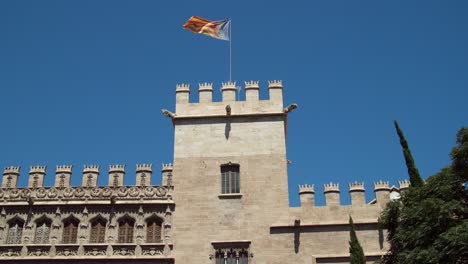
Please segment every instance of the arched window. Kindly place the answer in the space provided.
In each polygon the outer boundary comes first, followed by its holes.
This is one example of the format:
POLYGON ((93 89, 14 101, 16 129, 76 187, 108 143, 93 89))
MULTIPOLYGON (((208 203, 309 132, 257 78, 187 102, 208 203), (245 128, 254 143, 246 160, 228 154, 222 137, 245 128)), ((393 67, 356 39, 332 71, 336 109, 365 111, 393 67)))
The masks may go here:
POLYGON ((240 193, 240 181, 239 176, 240 172, 239 165, 237 164, 228 163, 228 164, 221 165, 221 193, 223 194, 240 193))
POLYGON ((78 230, 79 220, 73 217, 70 217, 65 220, 64 221, 63 231, 62 242, 64 244, 73 244, 77 242, 77 236, 78 230))
POLYGON ((133 234, 135 221, 131 218, 127 216, 122 218, 118 221, 119 223, 118 242, 119 243, 132 243, 133 241, 133 234))
POLYGON ((7 244, 21 244, 24 222, 23 220, 18 218, 14 218, 8 222, 8 228, 9 226, 7 237, 7 244))
POLYGON ((51 225, 51 220, 45 217, 42 217, 36 221, 36 227, 35 234, 34 243, 39 244, 48 244, 49 242, 50 229, 51 225))
POLYGON ((105 241, 105 233, 106 225, 107 221, 103 218, 99 216, 100 217, 98 217, 91 221, 91 226, 90 243, 104 243, 105 241))
POLYGON ((147 220, 147 224, 146 241, 148 243, 160 243, 162 240, 162 222, 159 218, 154 217, 147 220))

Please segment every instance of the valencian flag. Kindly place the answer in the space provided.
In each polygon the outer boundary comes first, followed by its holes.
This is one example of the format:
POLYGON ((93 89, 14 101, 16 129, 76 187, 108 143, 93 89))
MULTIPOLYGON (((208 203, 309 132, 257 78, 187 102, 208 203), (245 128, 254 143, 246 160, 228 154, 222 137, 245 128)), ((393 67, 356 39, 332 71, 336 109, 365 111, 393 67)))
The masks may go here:
POLYGON ((214 38, 220 39, 228 41, 230 40, 230 21, 229 19, 218 21, 210 21, 200 17, 196 16, 192 16, 183 26, 183 28, 191 31, 195 33, 204 34, 214 38))

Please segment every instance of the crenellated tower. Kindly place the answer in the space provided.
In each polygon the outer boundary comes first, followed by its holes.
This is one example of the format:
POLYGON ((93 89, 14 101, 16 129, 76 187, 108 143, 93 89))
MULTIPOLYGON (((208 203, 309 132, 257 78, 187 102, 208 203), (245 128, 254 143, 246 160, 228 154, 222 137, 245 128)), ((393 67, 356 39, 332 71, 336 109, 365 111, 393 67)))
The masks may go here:
MULTIPOLYGON (((288 190, 285 127, 288 112, 295 107, 283 109, 283 83, 279 81, 268 81, 269 100, 260 100, 259 95, 260 86, 258 81, 245 82, 246 101, 237 100, 238 91, 236 82, 228 81, 215 88, 213 83, 201 83, 198 88, 199 102, 189 102, 190 84, 181 84, 176 86, 176 109, 175 114, 163 109, 164 114, 172 119, 175 131, 173 174, 174 190, 174 200, 177 205, 177 210, 174 215, 174 230, 177 247, 174 252, 181 263, 203 263, 209 255, 216 255, 224 243, 247 250, 246 245, 255 244, 256 250, 272 255, 275 251, 264 242, 270 239, 268 232, 258 232, 258 230, 268 230, 270 224, 283 218, 289 207, 288 190), (220 89, 222 101, 213 102, 213 92, 220 89), (258 216, 268 216, 267 221, 258 221, 258 216), (198 237, 197 242, 193 243, 193 236, 198 237)), ((313 204, 308 195, 307 202, 313 204)), ((163 166, 163 183, 165 178, 163 166)), ((262 262, 261 258, 256 260, 262 262)))

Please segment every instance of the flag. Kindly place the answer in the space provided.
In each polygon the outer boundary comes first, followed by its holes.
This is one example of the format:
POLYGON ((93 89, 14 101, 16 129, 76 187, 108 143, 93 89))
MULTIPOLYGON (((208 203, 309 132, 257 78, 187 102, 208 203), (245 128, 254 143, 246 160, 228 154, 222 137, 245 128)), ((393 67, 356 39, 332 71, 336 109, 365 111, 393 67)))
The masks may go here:
POLYGON ((218 21, 210 21, 197 16, 192 16, 183 26, 183 28, 189 30, 193 32, 207 35, 211 37, 228 41, 230 40, 230 21, 229 19, 218 21))

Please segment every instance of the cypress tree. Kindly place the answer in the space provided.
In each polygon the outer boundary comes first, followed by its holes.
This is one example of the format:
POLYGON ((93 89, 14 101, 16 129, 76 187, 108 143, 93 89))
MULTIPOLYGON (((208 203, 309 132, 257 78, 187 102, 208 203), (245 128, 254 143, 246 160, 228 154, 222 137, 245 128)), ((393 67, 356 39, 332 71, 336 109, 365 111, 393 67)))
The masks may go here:
POLYGON ((364 254, 363 250, 356 235, 355 227, 351 215, 349 218, 350 229, 351 227, 350 233, 349 250, 350 254, 351 264, 365 264, 366 262, 366 258, 364 254))
POLYGON ((419 173, 418 169, 417 169, 413 158, 407 142, 402 131, 399 126, 397 121, 395 119, 394 123, 397 133, 399 137, 405 160, 408 171, 411 186, 414 187, 418 187, 423 186, 424 182, 419 173))

